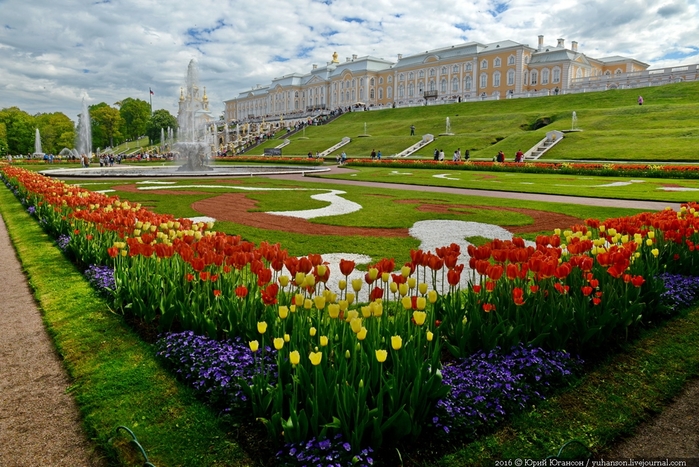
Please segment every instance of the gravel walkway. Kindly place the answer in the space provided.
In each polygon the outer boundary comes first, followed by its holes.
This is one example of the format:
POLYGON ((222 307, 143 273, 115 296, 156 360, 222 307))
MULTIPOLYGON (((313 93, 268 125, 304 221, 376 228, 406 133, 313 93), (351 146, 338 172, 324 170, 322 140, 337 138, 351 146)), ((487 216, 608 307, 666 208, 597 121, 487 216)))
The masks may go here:
POLYGON ((0 467, 55 466, 75 467, 104 465, 82 430, 80 414, 74 400, 66 391, 70 384, 64 368, 43 325, 42 319, 7 233, 4 221, 0 217, 0 263, 3 275, 0 284, 0 467))
MULTIPOLYGON (((0 217, 0 264, 3 270, 3 279, 0 283, 0 420, 0 467, 49 466, 104 466, 103 460, 93 452, 94 448, 86 438, 81 425, 80 415, 73 399, 66 391, 70 384, 60 360, 43 325, 41 316, 11 244, 4 223, 0 217)), ((685 390, 664 412, 639 428, 634 436, 621 443, 612 450, 608 457, 670 457, 699 458, 699 380, 694 380, 685 390)), ((274 177, 308 181, 375 186, 385 188, 448 192, 474 195, 564 202, 608 206, 610 201, 590 198, 546 196, 472 190, 446 189, 365 182, 313 179, 290 176, 274 177)), ((636 208, 661 209, 668 203, 648 203, 630 202, 636 208)), ((617 200, 613 205, 620 206, 627 203, 617 200)))

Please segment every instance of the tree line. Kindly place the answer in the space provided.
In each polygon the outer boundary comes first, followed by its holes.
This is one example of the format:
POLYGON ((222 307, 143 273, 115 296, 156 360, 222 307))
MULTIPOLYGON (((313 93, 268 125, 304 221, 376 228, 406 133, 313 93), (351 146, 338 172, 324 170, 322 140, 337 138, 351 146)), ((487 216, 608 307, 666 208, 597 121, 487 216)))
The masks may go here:
MULTIPOLYGON (((116 146, 128 140, 133 140, 146 135, 155 144, 160 142, 161 128, 165 130, 169 127, 176 131, 177 119, 165 109, 156 110, 151 115, 150 106, 146 101, 129 97, 112 105, 103 102, 89 107, 92 135, 92 150, 116 146)), ((30 114, 16 107, 0 109, 0 155, 13 154, 30 154, 35 152, 35 136, 37 127, 40 133, 42 152, 49 154, 57 154, 64 148, 74 149, 77 143, 77 122, 74 122, 62 112, 30 114)))

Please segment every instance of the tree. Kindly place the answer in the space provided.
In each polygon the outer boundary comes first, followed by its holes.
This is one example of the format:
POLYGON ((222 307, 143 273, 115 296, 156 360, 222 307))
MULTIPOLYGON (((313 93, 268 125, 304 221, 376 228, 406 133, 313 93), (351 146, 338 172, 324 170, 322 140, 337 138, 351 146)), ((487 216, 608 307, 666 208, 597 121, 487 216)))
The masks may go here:
POLYGON ((108 146, 114 148, 114 141, 120 142, 123 138, 119 130, 122 127, 123 123, 119 110, 114 108, 103 102, 89 108, 92 132, 92 140, 93 148, 98 147, 104 148, 108 146))
POLYGON ((7 136, 5 123, 1 122, 0 123, 0 156, 4 156, 8 154, 8 151, 7 136))
POLYGON ((0 110, 0 123, 4 123, 5 126, 7 150, 10 154, 30 154, 34 152, 35 129, 35 118, 31 115, 21 110, 17 107, 11 107, 0 110))
POLYGON ((160 141, 161 129, 163 129, 167 137, 167 129, 170 128, 174 131, 178 126, 176 118, 170 114, 169 110, 161 109, 155 111, 149 120, 146 133, 152 142, 160 141))
POLYGON ((39 114, 35 116, 37 126, 40 132, 43 152, 47 153, 58 154, 64 147, 73 148, 76 136, 75 124, 64 114, 60 112, 47 114, 39 114))
POLYGON ((129 139, 135 139, 146 134, 147 126, 151 116, 150 105, 145 101, 138 99, 134 99, 129 97, 117 103, 120 107, 119 112, 123 121, 122 134, 129 139))

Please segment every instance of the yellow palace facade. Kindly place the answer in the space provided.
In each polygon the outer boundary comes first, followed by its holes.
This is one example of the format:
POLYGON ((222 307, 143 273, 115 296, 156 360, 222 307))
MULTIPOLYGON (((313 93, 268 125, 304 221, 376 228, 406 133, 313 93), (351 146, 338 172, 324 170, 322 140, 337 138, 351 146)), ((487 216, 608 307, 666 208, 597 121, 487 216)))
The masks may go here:
POLYGON ((473 42, 432 50, 408 56, 398 55, 395 62, 371 56, 359 57, 353 55, 340 62, 335 52, 332 60, 324 66, 313 65, 309 73, 295 73, 277 78, 267 85, 254 87, 225 102, 225 116, 227 121, 243 121, 263 118, 274 119, 292 119, 306 116, 310 112, 352 107, 384 108, 491 99, 497 99, 568 93, 577 84, 590 79, 630 75, 647 69, 648 65, 634 59, 619 56, 596 59, 579 52, 577 42, 572 42, 568 49, 563 39, 558 39, 556 46, 544 45, 544 36, 539 36, 537 48, 509 40, 486 44, 473 42))

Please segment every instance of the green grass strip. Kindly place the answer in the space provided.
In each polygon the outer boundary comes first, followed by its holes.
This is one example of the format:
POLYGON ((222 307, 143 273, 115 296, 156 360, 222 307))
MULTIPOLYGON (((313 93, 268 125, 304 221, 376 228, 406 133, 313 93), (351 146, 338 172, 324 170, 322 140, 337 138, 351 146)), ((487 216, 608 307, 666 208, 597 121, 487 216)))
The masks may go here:
MULTIPOLYGON (((518 458, 541 459, 556 454, 563 444, 573 439, 581 441, 596 455, 603 454, 621 437, 628 435, 643 421, 657 413, 681 392, 686 383, 699 374, 699 346, 695 345, 699 338, 699 309, 694 309, 662 326, 644 332, 640 338, 584 376, 575 386, 515 417, 512 422, 491 435, 484 437, 441 459, 438 465, 450 467, 492 465, 493 459, 514 459, 518 458)), ((584 455, 588 452, 579 448, 564 452, 584 455)))
POLYGON ((112 465, 132 465, 143 458, 128 444, 129 437, 123 435, 115 436, 117 426, 124 425, 133 431, 153 464, 157 466, 242 466, 253 464, 212 411, 195 398, 192 391, 180 384, 160 366, 150 345, 143 342, 124 322, 122 318, 109 312, 106 302, 97 295, 80 273, 52 242, 6 188, 0 190, 0 211, 42 313, 45 324, 72 380, 70 389, 80 409, 87 434, 106 455, 112 465))

